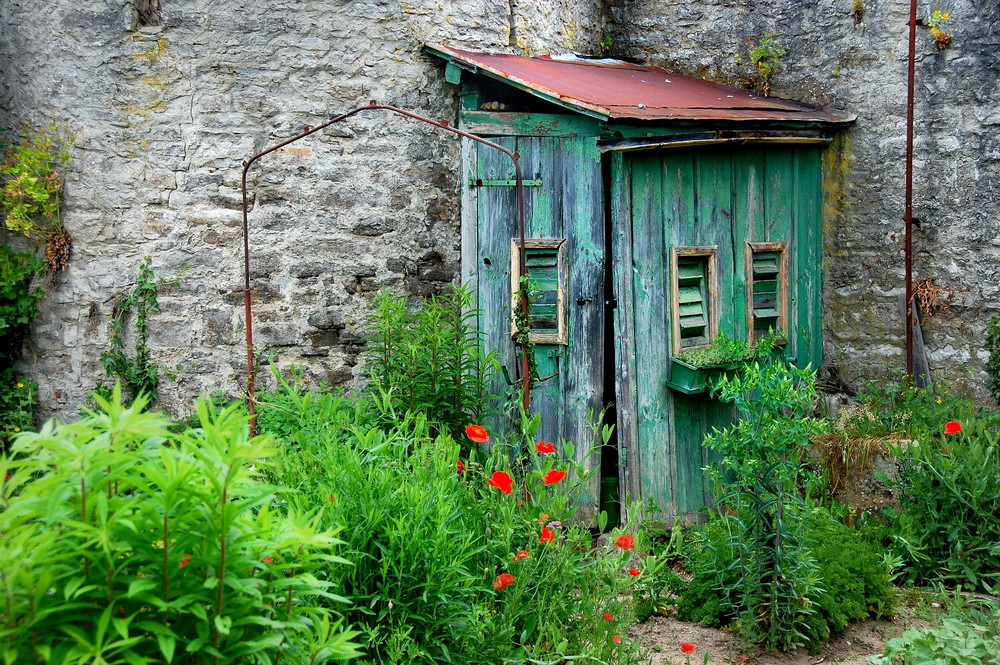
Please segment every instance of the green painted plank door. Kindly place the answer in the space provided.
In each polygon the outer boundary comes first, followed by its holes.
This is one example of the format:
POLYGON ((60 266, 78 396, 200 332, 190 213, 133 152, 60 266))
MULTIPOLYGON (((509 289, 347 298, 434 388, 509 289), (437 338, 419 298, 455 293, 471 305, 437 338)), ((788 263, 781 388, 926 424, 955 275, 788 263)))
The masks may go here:
POLYGON ((802 364, 819 362, 819 150, 786 147, 764 148, 708 148, 628 154, 612 158, 612 229, 615 242, 614 276, 619 306, 616 317, 619 432, 626 462, 621 478, 628 493, 657 502, 661 517, 692 516, 712 500, 702 469, 713 461, 701 444, 706 434, 731 422, 732 410, 703 394, 685 395, 667 388, 671 362, 670 256, 672 247, 716 246, 718 329, 729 336, 746 340, 746 242, 789 242, 789 350, 802 364))
MULTIPOLYGON (((604 206, 600 157, 594 137, 519 136, 493 139, 520 154, 524 179, 540 181, 540 186, 525 187, 526 238, 565 239, 568 281, 564 297, 568 320, 568 344, 537 344, 536 354, 539 376, 546 379, 532 392, 532 411, 541 414, 540 438, 551 441, 567 438, 576 444, 576 461, 588 470, 600 467, 600 456, 589 452, 598 443, 590 426, 591 412, 596 417, 602 407, 604 315, 604 206)), ((480 313, 479 324, 486 349, 498 352, 512 379, 519 375, 520 363, 511 340, 511 240, 517 237, 515 188, 508 186, 474 186, 477 245, 476 290, 480 313)), ((467 160, 467 181, 491 182, 514 180, 513 164, 507 156, 486 146, 476 146, 474 158, 467 160)), ((582 521, 594 522, 599 496, 599 474, 594 474, 580 498, 582 521)))

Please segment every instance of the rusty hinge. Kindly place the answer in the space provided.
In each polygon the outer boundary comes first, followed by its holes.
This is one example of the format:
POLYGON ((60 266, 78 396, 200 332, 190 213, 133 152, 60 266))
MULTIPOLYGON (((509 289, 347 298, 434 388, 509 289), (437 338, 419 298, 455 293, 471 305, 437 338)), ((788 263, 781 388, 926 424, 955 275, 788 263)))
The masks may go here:
MULTIPOLYGON (((512 187, 516 186, 517 182, 516 180, 493 180, 471 179, 469 183, 471 187, 512 187)), ((539 187, 543 184, 541 180, 522 180, 522 185, 525 187, 539 187)))

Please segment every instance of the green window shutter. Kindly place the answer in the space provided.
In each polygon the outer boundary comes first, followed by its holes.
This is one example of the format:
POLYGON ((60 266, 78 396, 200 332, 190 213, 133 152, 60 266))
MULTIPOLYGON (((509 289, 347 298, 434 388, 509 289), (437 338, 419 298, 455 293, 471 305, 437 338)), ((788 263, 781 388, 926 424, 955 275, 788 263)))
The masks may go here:
POLYGON ((685 348, 709 343, 708 334, 709 317, 708 302, 708 275, 707 256, 682 256, 677 258, 678 319, 681 347, 685 348))
POLYGON ((748 327, 752 332, 752 338, 755 340, 772 331, 783 337, 786 336, 784 313, 786 304, 787 278, 785 274, 785 243, 760 243, 749 245, 749 271, 748 327))
MULTIPOLYGON (((565 252, 566 244, 564 239, 525 239, 525 263, 531 292, 535 295, 529 305, 529 340, 536 343, 563 344, 567 343, 566 311, 567 281, 565 252)), ((520 251, 519 242, 514 240, 512 246, 511 288, 514 295, 518 292, 518 258, 520 251)), ((516 331, 516 311, 512 309, 512 331, 516 331)), ((512 301, 512 308, 518 307, 515 297, 512 301)))

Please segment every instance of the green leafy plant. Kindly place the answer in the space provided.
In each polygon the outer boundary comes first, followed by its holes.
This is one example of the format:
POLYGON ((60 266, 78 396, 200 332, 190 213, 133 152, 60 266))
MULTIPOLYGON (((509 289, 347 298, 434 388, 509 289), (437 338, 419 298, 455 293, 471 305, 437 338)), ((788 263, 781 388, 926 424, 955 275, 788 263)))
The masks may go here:
POLYGON ((50 275, 65 268, 68 263, 72 239, 63 226, 61 214, 61 196, 63 181, 58 168, 69 160, 64 138, 51 126, 47 129, 25 130, 20 141, 8 147, 0 164, 0 179, 3 185, 0 191, 0 208, 6 213, 4 222, 7 229, 45 243, 45 264, 50 275))
POLYGON ((995 603, 985 603, 980 607, 969 608, 943 616, 941 626, 923 630, 908 630, 902 636, 888 641, 882 654, 867 658, 874 665, 964 665, 974 663, 978 665, 997 665, 1000 661, 1000 607, 995 603))
POLYGON ((989 359, 986 365, 986 371, 989 376, 987 386, 996 401, 1000 406, 1000 314, 993 316, 988 325, 987 330, 985 348, 990 354, 989 359))
POLYGON ((329 606, 338 599, 328 573, 346 565, 332 550, 338 545, 334 530, 320 528, 324 504, 307 498, 300 500, 263 481, 256 469, 272 454, 271 437, 249 437, 247 418, 234 406, 219 411, 200 400, 197 427, 177 431, 161 415, 144 412, 144 396, 127 407, 117 386, 108 401, 97 397, 99 408, 72 425, 46 424, 39 432, 19 435, 10 454, 0 455, 0 554, 5 562, 0 578, 4 622, 0 627, 0 655, 5 663, 229 663, 326 662, 356 655, 350 633, 342 630, 329 606))
POLYGON ((759 349, 720 333, 714 341, 706 346, 692 348, 684 350, 677 354, 675 358, 696 367, 708 367, 728 365, 749 360, 759 355, 759 349))
POLYGON ((801 533, 802 521, 789 518, 788 512, 804 510, 799 492, 802 470, 800 459, 811 446, 811 437, 821 432, 824 426, 810 415, 815 392, 815 371, 796 368, 777 358, 765 358, 748 364, 739 375, 722 377, 715 388, 720 401, 733 403, 740 418, 736 424, 705 437, 704 445, 719 454, 720 464, 710 469, 710 476, 723 493, 719 503, 724 506, 735 550, 732 564, 739 572, 737 584, 730 584, 723 573, 729 564, 716 566, 717 584, 729 613, 739 618, 744 633, 769 647, 786 651, 810 642, 808 623, 815 610, 810 600, 821 588, 815 565, 801 533))
POLYGON ((952 36, 943 30, 944 23, 952 18, 950 13, 938 10, 934 10, 926 21, 929 28, 933 40, 939 49, 942 50, 949 48, 952 41, 952 36))
POLYGON ((886 511, 892 519, 892 536, 895 547, 909 564, 906 573, 912 581, 925 584, 940 580, 952 586, 960 584, 985 590, 1000 585, 1000 523, 996 518, 1000 511, 1000 419, 995 415, 951 424, 950 429, 961 427, 960 431, 946 432, 942 421, 936 435, 925 434, 917 445, 909 446, 904 454, 901 472, 902 512, 886 511))
POLYGON ((482 353, 475 324, 476 311, 471 308, 471 295, 464 288, 457 288, 450 294, 428 298, 416 311, 408 309, 405 297, 382 291, 377 294, 375 318, 365 353, 374 393, 386 395, 395 412, 423 412, 435 426, 457 435, 467 423, 481 421, 489 398, 487 391, 498 364, 494 355, 482 353))
MULTIPOLYGON (((777 41, 776 35, 772 33, 766 33, 758 39, 756 44, 750 42, 751 48, 746 57, 755 69, 755 75, 753 79, 765 97, 769 95, 772 87, 771 79, 780 67, 780 62, 787 52, 777 41)), ((742 57, 738 53, 736 57, 737 62, 743 62, 742 57)))
POLYGON ((34 425, 34 410, 37 403, 37 386, 34 382, 18 377, 11 368, 0 370, 0 443, 5 443, 14 437, 18 433, 32 429, 34 425))
MULTIPOLYGON (((141 394, 146 394, 151 402, 157 398, 160 366, 152 361, 152 354, 148 346, 149 332, 149 313, 159 311, 157 292, 159 282, 150 266, 151 258, 147 257, 141 262, 134 286, 116 298, 112 314, 110 348, 101 355, 101 360, 109 379, 120 381, 127 399, 132 399, 141 394), (129 357, 127 340, 131 336, 133 353, 129 357), (130 322, 132 326, 131 335, 127 329, 130 322)), ((95 391, 107 397, 111 389, 105 384, 98 384, 95 391)))
POLYGON ((322 525, 343 527, 344 555, 358 565, 333 569, 330 578, 351 602, 344 617, 364 633, 369 662, 403 662, 518 663, 581 659, 620 664, 635 662, 639 646, 623 634, 633 616, 628 594, 644 575, 656 575, 656 559, 641 562, 631 556, 645 548, 643 533, 612 532, 609 545, 594 550, 590 530, 574 523, 576 500, 588 473, 572 464, 575 450, 570 442, 535 442, 524 452, 524 442, 534 436, 537 417, 525 415, 521 429, 508 440, 471 426, 461 434, 464 446, 447 432, 439 432, 422 412, 396 411, 394 399, 385 392, 358 396, 306 391, 301 384, 279 377, 277 390, 261 395, 258 414, 261 429, 278 435, 285 445, 273 469, 273 478, 327 504, 322 525), (490 443, 488 451, 470 443, 490 443))
POLYGON ((19 353, 24 335, 31 320, 36 313, 37 302, 44 294, 42 288, 36 284, 36 278, 41 274, 43 263, 28 252, 15 253, 8 245, 0 245, 0 366, 8 364, 19 353))
POLYGON ((851 14, 854 18, 855 24, 860 24, 866 11, 863 0, 852 0, 851 7, 851 14))

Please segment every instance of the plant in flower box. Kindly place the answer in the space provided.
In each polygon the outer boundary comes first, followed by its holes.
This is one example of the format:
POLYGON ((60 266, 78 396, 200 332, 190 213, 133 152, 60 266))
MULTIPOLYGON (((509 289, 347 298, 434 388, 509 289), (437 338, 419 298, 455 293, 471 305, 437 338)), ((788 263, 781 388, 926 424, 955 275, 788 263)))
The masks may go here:
POLYGON ((773 336, 763 336, 753 345, 728 337, 721 333, 712 343, 706 346, 686 349, 671 358, 672 365, 670 378, 667 382, 668 386, 685 394, 695 394, 709 390, 723 374, 736 372, 741 365, 773 350, 780 340, 773 336))

